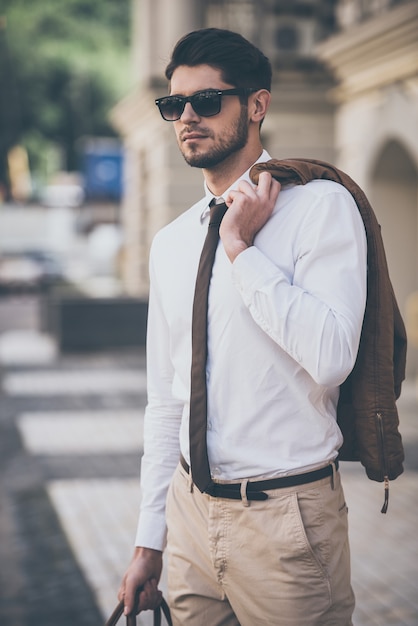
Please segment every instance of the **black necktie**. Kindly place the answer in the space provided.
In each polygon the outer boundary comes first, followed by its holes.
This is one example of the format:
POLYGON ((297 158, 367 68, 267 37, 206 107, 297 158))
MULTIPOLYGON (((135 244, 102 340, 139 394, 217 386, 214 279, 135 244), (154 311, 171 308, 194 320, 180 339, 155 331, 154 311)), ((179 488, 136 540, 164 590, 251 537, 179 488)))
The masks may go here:
POLYGON ((208 457, 206 436, 207 430, 207 387, 206 383, 207 343, 208 297, 213 264, 219 239, 219 226, 228 207, 222 203, 211 206, 210 219, 207 235, 202 250, 197 274, 193 306, 192 329, 192 357, 191 380, 190 415, 189 429, 191 473, 193 481, 202 493, 212 484, 208 457))

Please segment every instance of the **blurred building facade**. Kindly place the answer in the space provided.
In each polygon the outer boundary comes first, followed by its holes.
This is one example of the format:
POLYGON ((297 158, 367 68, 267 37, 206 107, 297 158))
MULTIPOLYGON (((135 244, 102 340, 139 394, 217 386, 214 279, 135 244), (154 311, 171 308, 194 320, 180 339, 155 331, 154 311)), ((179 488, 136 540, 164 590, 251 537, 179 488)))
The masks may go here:
MULTIPOLYGON (((407 324, 410 338, 417 332, 415 328, 418 324, 417 303, 418 275, 418 2, 414 0, 369 0, 340 0, 337 7, 338 32, 317 47, 317 54, 333 71, 338 83, 330 95, 336 104, 335 133, 336 164, 352 176, 365 191, 374 207, 381 226, 392 280, 399 304, 407 324)), ((408 372, 418 374, 418 353, 416 345, 410 340, 408 352, 408 372)))
MULTIPOLYGON (((135 0, 134 66, 137 73, 137 90, 126 97, 113 111, 113 121, 124 139, 126 162, 123 214, 125 238, 123 274, 126 290, 131 295, 146 297, 148 292, 148 258, 150 245, 155 232, 199 199, 203 193, 201 172, 187 166, 178 151, 171 125, 161 119, 153 100, 167 92, 164 70, 175 42, 184 34, 194 29, 209 26, 228 28, 239 32, 263 49, 272 62, 274 73, 272 105, 263 127, 263 143, 274 158, 311 157, 331 161, 353 177, 371 199, 381 225, 394 287, 404 316, 408 300, 418 287, 418 2, 412 0, 211 0, 135 0)), ((409 372, 418 372, 417 350, 410 348, 409 372)))

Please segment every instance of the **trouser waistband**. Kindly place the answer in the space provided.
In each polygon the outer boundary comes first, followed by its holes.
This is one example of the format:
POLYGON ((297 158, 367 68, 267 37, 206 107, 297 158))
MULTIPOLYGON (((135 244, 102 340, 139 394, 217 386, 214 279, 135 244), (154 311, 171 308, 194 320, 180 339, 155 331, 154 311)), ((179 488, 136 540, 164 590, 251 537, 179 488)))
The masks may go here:
MULTIPOLYGON (((265 491, 308 484, 322 479, 333 474, 338 469, 339 465, 338 460, 324 467, 305 473, 257 481, 246 481, 244 488, 247 500, 264 500, 268 499, 268 494, 264 493, 265 491)), ((242 500, 243 483, 236 483, 226 484, 212 483, 204 492, 213 497, 242 500)), ((186 472, 190 474, 190 468, 182 455, 180 457, 180 463, 186 472)))

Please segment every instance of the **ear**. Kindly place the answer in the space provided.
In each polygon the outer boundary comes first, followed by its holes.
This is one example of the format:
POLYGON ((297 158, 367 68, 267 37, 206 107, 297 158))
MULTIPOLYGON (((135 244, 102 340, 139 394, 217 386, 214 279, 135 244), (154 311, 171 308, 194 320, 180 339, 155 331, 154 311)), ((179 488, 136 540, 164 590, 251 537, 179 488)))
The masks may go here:
POLYGON ((267 112, 270 102, 271 98, 271 94, 267 89, 262 89, 249 96, 248 105, 249 117, 252 122, 259 124, 264 118, 267 112))

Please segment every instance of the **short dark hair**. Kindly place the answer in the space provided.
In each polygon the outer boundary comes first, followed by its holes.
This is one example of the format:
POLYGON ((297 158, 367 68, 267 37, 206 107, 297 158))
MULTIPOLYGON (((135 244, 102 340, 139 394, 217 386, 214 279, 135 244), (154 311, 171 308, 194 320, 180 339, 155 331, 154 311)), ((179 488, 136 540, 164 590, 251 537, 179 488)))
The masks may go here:
POLYGON ((183 65, 193 67, 199 65, 208 65, 221 70, 222 79, 227 83, 237 87, 250 87, 271 90, 272 69, 269 59, 255 46, 241 35, 228 30, 215 28, 207 28, 193 31, 181 38, 174 47, 170 61, 166 68, 165 77, 170 81, 176 68, 183 65))

